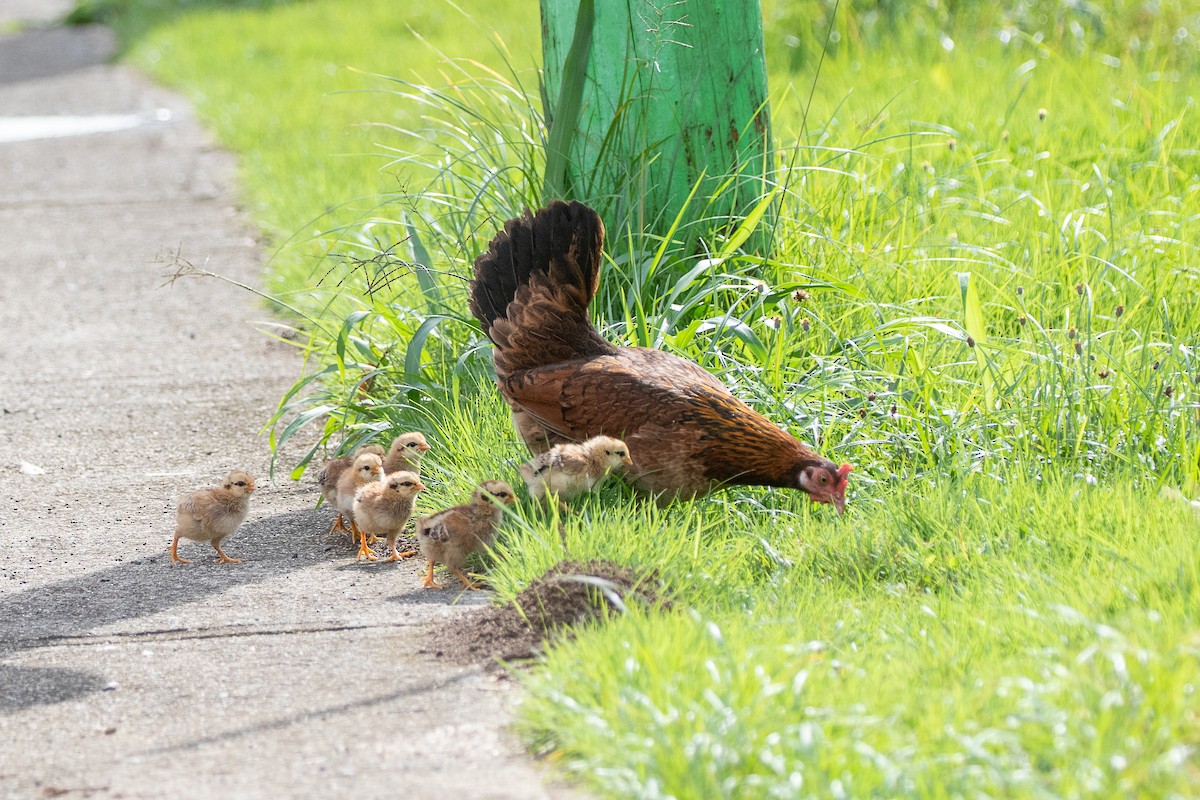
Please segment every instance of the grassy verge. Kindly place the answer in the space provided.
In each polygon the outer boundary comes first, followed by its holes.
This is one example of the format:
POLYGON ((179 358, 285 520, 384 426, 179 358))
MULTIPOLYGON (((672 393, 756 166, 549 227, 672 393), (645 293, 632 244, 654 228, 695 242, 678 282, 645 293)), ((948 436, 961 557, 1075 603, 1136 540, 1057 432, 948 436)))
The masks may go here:
MULTIPOLYGON (((490 566, 499 593, 509 597, 560 557, 604 557, 658 571, 685 610, 665 616, 634 612, 557 649, 530 676, 523 722, 532 739, 610 797, 971 796, 1189 796, 1200 790, 1196 520, 1186 504, 1156 498, 1164 483, 1195 492, 1200 464, 1198 401, 1200 157, 1194 133, 1198 23, 1181 3, 1146 7, 1022 4, 1007 15, 980 3, 898 10, 883 2, 841 14, 830 32, 823 3, 764 4, 781 141, 779 255, 765 262, 739 252, 736 232, 611 230, 612 259, 596 311, 610 339, 672 349, 718 372, 749 400, 837 459, 855 462, 851 512, 843 520, 785 494, 743 490, 664 512, 611 485, 565 522, 565 546, 553 522, 526 511, 510 522, 490 566)), ((521 452, 487 378, 487 351, 466 312, 461 278, 500 220, 537 201, 543 140, 535 77, 509 71, 482 31, 501 26, 521 69, 535 60, 537 26, 532 5, 491 6, 475 28, 448 5, 414 4, 406 20, 447 52, 489 61, 439 65, 384 2, 317 2, 169 13, 132 41, 131 57, 190 92, 224 141, 241 154, 248 197, 277 241, 298 241, 275 259, 275 288, 306 315, 314 370, 283 403, 291 425, 322 424, 331 444, 347 445, 417 426, 434 442, 429 507, 461 500, 479 477, 513 477, 521 452), (339 69, 345 63, 403 79, 388 83, 339 69)))

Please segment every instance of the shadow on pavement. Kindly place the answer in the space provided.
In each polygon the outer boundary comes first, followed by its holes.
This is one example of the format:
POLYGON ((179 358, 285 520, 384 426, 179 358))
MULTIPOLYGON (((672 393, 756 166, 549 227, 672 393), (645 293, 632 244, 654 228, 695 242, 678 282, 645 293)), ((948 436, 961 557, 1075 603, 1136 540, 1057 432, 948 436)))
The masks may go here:
MULTIPOLYGON (((61 638, 81 635, 116 623, 147 616, 209 597, 242 585, 259 582, 332 559, 324 534, 329 522, 310 511, 300 511, 261 519, 243 526, 224 546, 231 555, 246 559, 243 564, 223 565, 214 563, 211 547, 196 545, 184 555, 195 560, 189 565, 171 565, 165 553, 0 597, 0 657, 54 643, 61 638)), ((23 667, 0 664, 0 714, 32 706, 53 704, 99 690, 107 683, 100 676, 77 670, 23 667)))
POLYGON ((102 689, 106 683, 104 679, 93 673, 70 669, 39 667, 19 667, 0 664, 0 714, 9 713, 33 706, 53 704, 73 699, 102 689))

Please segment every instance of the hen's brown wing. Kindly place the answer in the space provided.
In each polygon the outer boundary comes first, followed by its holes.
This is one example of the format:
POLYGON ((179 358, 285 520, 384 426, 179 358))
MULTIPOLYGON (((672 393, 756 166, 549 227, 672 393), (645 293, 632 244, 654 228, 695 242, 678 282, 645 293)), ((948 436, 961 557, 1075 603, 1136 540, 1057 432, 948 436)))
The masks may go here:
POLYGON ((543 426, 567 438, 578 441, 597 435, 606 435, 619 438, 636 433, 647 422, 673 420, 685 409, 707 395, 738 403, 721 383, 696 364, 660 351, 638 348, 614 349, 613 354, 552 364, 523 371, 499 382, 505 397, 536 418, 543 426))

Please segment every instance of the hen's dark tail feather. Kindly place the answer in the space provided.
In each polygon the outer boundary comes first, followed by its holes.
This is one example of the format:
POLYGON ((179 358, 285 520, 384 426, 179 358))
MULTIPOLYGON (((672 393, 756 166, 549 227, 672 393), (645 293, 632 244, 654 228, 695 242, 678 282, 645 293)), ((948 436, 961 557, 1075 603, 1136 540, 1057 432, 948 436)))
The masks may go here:
POLYGON ((541 210, 508 221, 474 265, 474 279, 470 285, 470 309, 496 347, 497 372, 507 373, 613 351, 612 346, 602 340, 588 318, 588 305, 597 291, 600 273, 604 232, 602 221, 594 210, 578 202, 555 201, 541 210))

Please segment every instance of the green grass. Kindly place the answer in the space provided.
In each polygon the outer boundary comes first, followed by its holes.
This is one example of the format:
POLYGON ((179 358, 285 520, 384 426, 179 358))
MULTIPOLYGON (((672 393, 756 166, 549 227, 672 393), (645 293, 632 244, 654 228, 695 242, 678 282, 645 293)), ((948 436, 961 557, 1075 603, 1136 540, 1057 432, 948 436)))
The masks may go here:
MULTIPOLYGON (((716 371, 752 403, 833 457, 856 464, 845 518, 787 493, 737 489, 695 504, 659 510, 614 482, 562 520, 518 509, 485 565, 501 597, 510 597, 558 559, 603 557, 658 573, 677 603, 671 614, 636 609, 558 648, 528 675, 522 725, 532 743, 607 797, 1193 796, 1200 792, 1200 621, 1197 600, 1199 522, 1187 505, 1158 495, 1164 484, 1195 494, 1200 474, 1198 235, 1200 231, 1200 148, 1194 98, 1200 90, 1200 22, 1185 4, 1019 4, 1006 13, 981 4, 843 3, 826 50, 829 4, 764 3, 779 158, 777 251, 767 260, 747 256, 719 219, 645 232, 620 219, 610 223, 611 258, 594 311, 611 340, 669 348, 716 371)), ((463 277, 502 219, 539 202, 545 141, 535 74, 538 28, 534 3, 493 4, 465 15, 442 3, 413 3, 403 14, 375 1, 166 5, 131 0, 115 5, 131 58, 190 93, 223 142, 241 154, 246 199, 281 249, 272 264, 272 289, 295 310, 312 369, 281 404, 277 438, 317 424, 332 449, 416 426, 431 438, 429 508, 462 501, 480 478, 515 477, 523 453, 488 378, 488 349, 465 308, 463 277), (494 27, 511 46, 508 56, 488 43, 494 27)))

